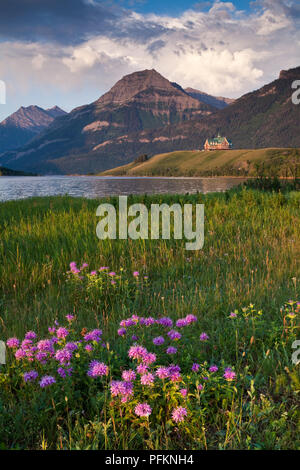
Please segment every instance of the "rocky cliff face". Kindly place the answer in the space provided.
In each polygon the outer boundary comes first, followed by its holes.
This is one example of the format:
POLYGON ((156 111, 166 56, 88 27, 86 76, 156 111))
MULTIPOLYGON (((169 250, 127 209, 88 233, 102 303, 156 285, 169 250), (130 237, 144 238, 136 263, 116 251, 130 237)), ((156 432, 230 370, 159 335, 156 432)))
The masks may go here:
POLYGON ((170 82, 160 74, 154 70, 146 70, 125 76, 114 85, 111 90, 98 99, 94 104, 94 110, 98 115, 109 112, 110 116, 109 123, 115 127, 123 127, 126 132, 134 130, 143 130, 177 122, 181 122, 194 116, 203 116, 208 115, 215 111, 214 107, 201 102, 191 97, 181 89, 170 82), (120 120, 120 113, 124 119, 120 120), (112 109, 116 114, 111 113, 112 109), (128 115, 130 119, 125 119, 128 115))
POLYGON ((128 75, 124 77, 114 85, 110 91, 98 99, 96 103, 98 108, 115 105, 120 106, 134 102, 145 109, 152 107, 152 111, 156 114, 163 114, 163 110, 166 111, 173 107, 180 113, 185 111, 191 114, 209 114, 214 110, 193 98, 186 93, 179 86, 175 86, 165 78, 154 70, 146 70, 128 75))
POLYGON ((297 67, 297 68, 286 70, 284 70, 280 71, 279 79, 282 80, 299 80, 300 67, 297 67))
POLYGON ((25 144, 44 129, 52 123, 55 118, 67 114, 57 106, 46 110, 37 106, 29 106, 27 107, 22 107, 0 123, 0 153, 12 149, 17 148, 25 144))
POLYGON ((116 104, 118 105, 123 104, 132 99, 140 93, 145 90, 153 88, 157 90, 165 90, 173 92, 173 87, 169 81, 153 69, 154 70, 146 70, 133 73, 122 78, 111 88, 111 90, 98 99, 97 103, 105 105, 110 104, 116 104))

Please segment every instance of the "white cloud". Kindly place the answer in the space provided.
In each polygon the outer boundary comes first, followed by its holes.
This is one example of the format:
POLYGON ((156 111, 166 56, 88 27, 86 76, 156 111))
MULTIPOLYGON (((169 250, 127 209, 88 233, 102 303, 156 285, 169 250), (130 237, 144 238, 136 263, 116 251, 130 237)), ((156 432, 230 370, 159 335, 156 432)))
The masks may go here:
MULTIPOLYGON (((248 16, 236 10, 234 4, 216 2, 210 10, 206 13, 189 10, 177 18, 151 14, 143 16, 135 13, 120 22, 119 26, 122 33, 138 21, 137 35, 129 37, 98 37, 90 39, 87 43, 73 49, 70 57, 64 59, 64 64, 68 66, 72 73, 86 73, 89 67, 101 67, 105 70, 113 63, 118 74, 112 73, 112 83, 120 77, 119 67, 127 73, 146 68, 154 68, 172 81, 176 81, 185 87, 191 86, 216 95, 238 96, 262 84, 271 77, 275 78, 281 68, 297 65, 298 51, 297 41, 291 44, 290 37, 293 29, 291 20, 281 9, 278 15, 268 7, 258 13, 248 16), (162 28, 162 32, 157 38, 144 40, 140 28, 140 22, 162 28), (289 51, 289 60, 287 64, 287 51, 289 51)), ((300 35, 297 31, 295 35, 300 39, 300 35)))
POLYGON ((93 67, 97 61, 101 58, 101 54, 90 45, 88 44, 75 48, 72 53, 71 57, 66 57, 61 60, 69 68, 71 72, 77 72, 81 69, 93 67))
POLYGON ((279 15, 272 12, 272 11, 266 10, 260 17, 257 21, 257 34, 265 36, 270 35, 275 32, 281 30, 290 26, 292 26, 292 21, 283 14, 279 15))
POLYGON ((195 88, 199 87, 203 90, 215 94, 223 94, 232 93, 232 90, 241 89, 245 81, 249 84, 255 84, 256 80, 263 75, 263 71, 253 66, 253 61, 255 57, 255 52, 250 49, 245 49, 240 51, 232 52, 226 49, 218 51, 211 49, 204 51, 200 55, 195 52, 188 52, 182 56, 182 60, 178 60, 174 68, 172 62, 167 64, 168 54, 165 58, 166 60, 164 66, 165 72, 173 81, 180 75, 182 85, 186 87, 190 86, 195 88))
POLYGON ((32 64, 34 68, 38 70, 42 68, 44 63, 46 60, 46 59, 43 55, 39 53, 32 59, 32 64))
POLYGON ((58 46, 44 42, 38 43, 0 42, 0 77, 8 84, 8 95, 21 105, 30 101, 37 104, 40 97, 42 102, 49 101, 69 108, 95 99, 110 88, 114 83, 124 75, 138 70, 154 68, 167 78, 180 84, 184 87, 190 86, 217 95, 237 97, 274 79, 282 68, 289 68, 299 65, 299 46, 300 40, 299 15, 293 15, 284 0, 258 0, 261 8, 249 14, 237 10, 231 2, 222 3, 217 1, 208 12, 188 10, 176 18, 151 14, 126 13, 112 28, 110 34, 90 38, 78 45, 58 46))

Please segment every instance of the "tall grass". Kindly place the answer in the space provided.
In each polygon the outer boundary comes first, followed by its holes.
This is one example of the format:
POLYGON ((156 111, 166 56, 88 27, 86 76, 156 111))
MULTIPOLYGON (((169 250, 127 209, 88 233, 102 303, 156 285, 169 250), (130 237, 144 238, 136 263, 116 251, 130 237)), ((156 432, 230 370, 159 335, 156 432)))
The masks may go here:
MULTIPOLYGON (((285 338, 281 307, 287 300, 299 298, 299 220, 300 198, 298 192, 266 193, 249 189, 236 189, 220 194, 173 196, 130 196, 128 203, 142 202, 149 207, 151 203, 205 203, 205 244, 201 251, 186 251, 184 241, 176 240, 97 240, 96 233, 98 200, 75 199, 68 197, 38 198, 0 203, 0 338, 21 337, 29 329, 45 336, 48 327, 56 320, 61 323, 68 312, 77 315, 77 329, 101 327, 110 341, 110 348, 121 356, 127 353, 117 335, 118 321, 133 314, 156 317, 166 315, 175 320, 189 314, 197 315, 198 321, 189 339, 191 351, 199 349, 199 333, 208 331, 212 346, 201 350, 201 361, 234 364, 236 371, 244 375, 243 386, 230 405, 217 405, 214 416, 210 416, 197 431, 196 438, 187 437, 182 441, 156 434, 156 443, 122 428, 123 438, 104 433, 105 422, 90 413, 87 420, 77 419, 69 428, 67 416, 55 418, 52 434, 47 435, 46 422, 38 430, 30 429, 26 436, 22 430, 22 413, 36 415, 26 400, 9 404, 0 400, 6 411, 2 423, 9 427, 9 433, 0 432, 0 443, 8 447, 110 448, 186 448, 296 448, 300 446, 297 431, 299 420, 296 404, 297 381, 293 375, 298 368, 291 363, 291 343, 297 331, 285 338), (148 276, 148 282, 121 295, 115 290, 108 296, 93 295, 68 283, 66 273, 71 261, 88 263, 91 270, 104 266, 127 275, 136 270, 148 276), (240 310, 250 304, 263 311, 263 319, 253 326, 247 321, 237 325, 228 320, 229 311, 240 310)), ((117 197, 108 200, 117 206, 117 197)))

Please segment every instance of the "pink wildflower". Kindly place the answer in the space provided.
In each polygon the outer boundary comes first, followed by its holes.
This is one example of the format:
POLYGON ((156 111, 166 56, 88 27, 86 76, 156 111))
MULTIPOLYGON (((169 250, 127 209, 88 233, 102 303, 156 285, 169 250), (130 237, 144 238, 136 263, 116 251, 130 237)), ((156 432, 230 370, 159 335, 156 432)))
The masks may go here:
POLYGON ((152 410, 150 406, 146 403, 141 403, 137 405, 136 404, 135 410, 135 414, 138 416, 143 417, 147 417, 151 414, 152 410))
POLYGON ((172 418, 176 423, 181 422, 183 422, 186 416, 187 416, 187 412, 186 408, 182 407, 178 407, 174 409, 172 413, 172 418))

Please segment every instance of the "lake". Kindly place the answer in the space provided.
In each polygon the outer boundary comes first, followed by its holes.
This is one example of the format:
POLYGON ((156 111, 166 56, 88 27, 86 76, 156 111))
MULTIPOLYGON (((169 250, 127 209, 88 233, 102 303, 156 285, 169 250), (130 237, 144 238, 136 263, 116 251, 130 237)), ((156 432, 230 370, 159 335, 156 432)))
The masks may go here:
POLYGON ((2 176, 0 179, 0 201, 12 200, 40 196, 70 195, 76 197, 96 198, 114 195, 147 194, 182 194, 199 192, 204 193, 225 191, 245 181, 245 178, 218 177, 214 178, 202 178, 142 177, 108 177, 86 176, 53 176, 31 177, 18 177, 2 176))

